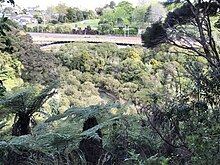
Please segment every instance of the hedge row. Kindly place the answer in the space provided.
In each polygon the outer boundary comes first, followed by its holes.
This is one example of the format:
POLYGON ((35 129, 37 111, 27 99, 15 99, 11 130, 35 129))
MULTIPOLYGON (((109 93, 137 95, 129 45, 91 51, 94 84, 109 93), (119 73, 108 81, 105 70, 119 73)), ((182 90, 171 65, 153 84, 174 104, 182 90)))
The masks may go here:
POLYGON ((114 34, 119 35, 124 35, 126 33, 127 36, 128 34, 131 35, 137 35, 138 34, 138 30, 134 28, 130 28, 128 32, 128 29, 126 29, 125 33, 123 29, 121 29, 117 28, 119 29, 114 29, 114 34))
POLYGON ((26 27, 25 30, 29 32, 39 32, 54 33, 66 33, 64 34, 72 33, 72 27, 70 26, 53 26, 47 25, 49 26, 38 26, 30 27, 26 27))
MULTIPOLYGON (((46 26, 24 27, 27 32, 37 32, 54 33, 72 34, 82 34, 97 35, 95 34, 106 35, 110 34, 117 35, 125 35, 125 34, 124 30, 119 28, 115 28, 113 29, 112 27, 108 29, 108 27, 104 26, 106 27, 101 26, 96 30, 91 30, 93 29, 88 30, 84 29, 84 30, 79 29, 77 30, 72 28, 72 26, 48 26, 50 25, 46 26)), ((131 28, 130 27, 129 32, 127 28, 126 31, 126 36, 128 36, 128 34, 132 36, 137 35, 138 32, 137 29, 133 28, 131 28)))

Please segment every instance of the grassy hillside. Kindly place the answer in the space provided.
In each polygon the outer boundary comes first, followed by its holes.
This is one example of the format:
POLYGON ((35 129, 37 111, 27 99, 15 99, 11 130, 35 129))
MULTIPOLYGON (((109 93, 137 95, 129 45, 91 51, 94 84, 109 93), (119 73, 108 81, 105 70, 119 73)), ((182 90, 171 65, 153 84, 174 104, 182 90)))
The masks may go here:
POLYGON ((91 26, 92 29, 97 29, 98 25, 99 19, 93 19, 91 20, 85 20, 80 22, 72 23, 65 23, 62 25, 72 25, 74 27, 79 28, 79 27, 83 29, 88 26, 91 26))

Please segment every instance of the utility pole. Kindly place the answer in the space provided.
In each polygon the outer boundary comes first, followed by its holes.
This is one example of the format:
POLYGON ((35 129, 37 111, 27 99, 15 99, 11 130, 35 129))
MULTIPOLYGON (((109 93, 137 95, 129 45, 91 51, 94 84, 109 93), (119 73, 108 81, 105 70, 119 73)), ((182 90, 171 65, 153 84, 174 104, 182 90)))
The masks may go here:
POLYGON ((126 37, 126 24, 124 27, 124 37, 126 37))
POLYGON ((129 33, 129 24, 128 27, 128 36, 127 34, 128 38, 130 34, 129 33))

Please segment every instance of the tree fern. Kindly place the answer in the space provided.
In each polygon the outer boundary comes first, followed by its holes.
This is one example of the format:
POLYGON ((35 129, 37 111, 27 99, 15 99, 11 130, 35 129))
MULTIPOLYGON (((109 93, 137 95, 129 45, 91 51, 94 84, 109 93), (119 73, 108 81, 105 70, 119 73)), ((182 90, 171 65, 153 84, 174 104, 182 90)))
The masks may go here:
POLYGON ((11 96, 9 95, 10 96, 7 95, 0 100, 0 110, 1 108, 0 114, 12 114, 10 113, 15 114, 15 117, 12 132, 13 135, 18 136, 27 134, 31 133, 30 126, 29 127, 31 117, 35 112, 39 111, 42 106, 45 102, 47 100, 51 97, 56 93, 55 88, 57 85, 57 83, 54 83, 54 84, 47 87, 40 92, 38 93, 36 89, 36 88, 31 87, 27 87, 23 89, 19 89, 22 91, 16 93, 11 96))
MULTIPOLYGON (((109 103, 105 105, 90 106, 83 108, 70 108, 63 113, 49 118, 46 123, 42 123, 36 126, 32 131, 32 135, 27 135, 16 137, 14 137, 7 142, 0 142, 0 155, 12 164, 15 163, 15 159, 18 162, 25 163, 38 164, 55 164, 55 162, 60 162, 60 164, 65 164, 64 162, 71 164, 70 162, 78 162, 74 164, 79 164, 79 162, 86 164, 85 161, 84 153, 79 147, 81 143, 80 143, 84 138, 84 142, 87 138, 91 141, 93 139, 98 140, 102 140, 97 131, 106 128, 113 125, 116 121, 120 119, 121 115, 112 115, 110 111, 114 108, 121 108, 121 105, 117 103, 109 103), (99 117, 102 122, 87 130, 83 131, 82 127, 84 121, 92 117, 99 117), (12 160, 6 156, 13 153, 12 160), (49 123, 53 121, 57 121, 54 123, 49 123), (67 120, 59 120, 65 118, 67 120), (39 159, 39 155, 41 155, 41 159, 39 159), (21 160, 18 158, 23 158, 21 160), (11 153, 7 153, 10 151, 11 153)), ((30 100, 32 100, 43 93, 41 92, 35 96, 30 100)), ((24 104, 28 107, 27 105, 32 105, 30 104, 24 104)), ((0 160, 0 162, 3 161, 4 163, 5 160, 0 160)))

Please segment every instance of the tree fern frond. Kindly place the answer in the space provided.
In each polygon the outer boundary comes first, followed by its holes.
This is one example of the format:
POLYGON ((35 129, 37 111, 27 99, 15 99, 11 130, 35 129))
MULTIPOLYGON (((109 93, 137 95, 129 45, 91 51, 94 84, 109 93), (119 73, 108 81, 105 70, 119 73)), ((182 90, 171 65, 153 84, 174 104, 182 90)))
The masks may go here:
POLYGON ((114 117, 99 124, 85 131, 80 134, 82 136, 84 136, 88 138, 94 138, 100 140, 101 138, 97 133, 97 131, 105 127, 112 125, 114 122, 115 124, 115 121, 121 118, 121 116, 118 116, 114 117))
POLYGON ((1 101, 0 99, 0 104, 1 108, 6 109, 7 111, 7 113, 16 113, 20 111, 24 111, 25 110, 28 103, 34 97, 36 93, 37 92, 35 88, 31 87, 26 87, 21 89, 23 90, 14 94, 7 94, 1 101))
POLYGON ((75 115, 76 117, 74 118, 82 119, 80 118, 86 119, 90 117, 99 115, 100 114, 104 111, 108 112, 107 111, 112 109, 113 108, 118 108, 120 107, 119 103, 109 103, 105 105, 99 105, 91 106, 83 108, 70 108, 66 110, 63 114, 58 114, 60 115, 53 116, 47 119, 46 122, 50 122, 58 120, 62 118, 75 115))
POLYGON ((1 142, 0 140, 0 150, 4 148, 5 149, 10 148, 10 150, 15 152, 18 154, 22 154, 22 150, 33 151, 37 151, 45 153, 50 152, 50 153, 55 152, 60 149, 65 149, 66 147, 72 139, 70 135, 52 132, 42 135, 36 136, 36 137, 28 135, 25 135, 17 137, 13 137, 8 143, 6 142, 1 142))
POLYGON ((55 94, 57 92, 54 90, 57 86, 57 83, 54 84, 49 86, 44 89, 38 94, 37 89, 31 86, 23 88, 22 91, 19 92, 10 96, 6 95, 5 98, 1 99, 0 102, 0 107, 5 110, 6 113, 17 113, 26 111, 26 113, 31 115, 42 107, 42 106, 46 101, 47 100, 55 94))
POLYGON ((8 143, 8 146, 6 147, 10 148, 10 150, 16 153, 21 155, 22 154, 22 150, 26 149, 27 151, 30 147, 32 143, 33 144, 34 141, 33 141, 31 136, 29 135, 23 135, 25 136, 16 137, 12 138, 8 143))
POLYGON ((49 133, 42 135, 41 135, 36 138, 36 142, 39 142, 34 144, 36 145, 32 147, 36 149, 38 148, 38 150, 49 151, 53 151, 58 149, 59 148, 63 148, 67 145, 71 138, 71 136, 64 134, 57 133, 51 132, 53 133, 49 133))
POLYGON ((52 85, 50 85, 42 90, 38 96, 34 97, 32 101, 27 105, 28 113, 31 114, 32 114, 38 110, 39 110, 46 101, 55 94, 58 93, 54 90, 57 88, 58 82, 53 83, 52 85))

